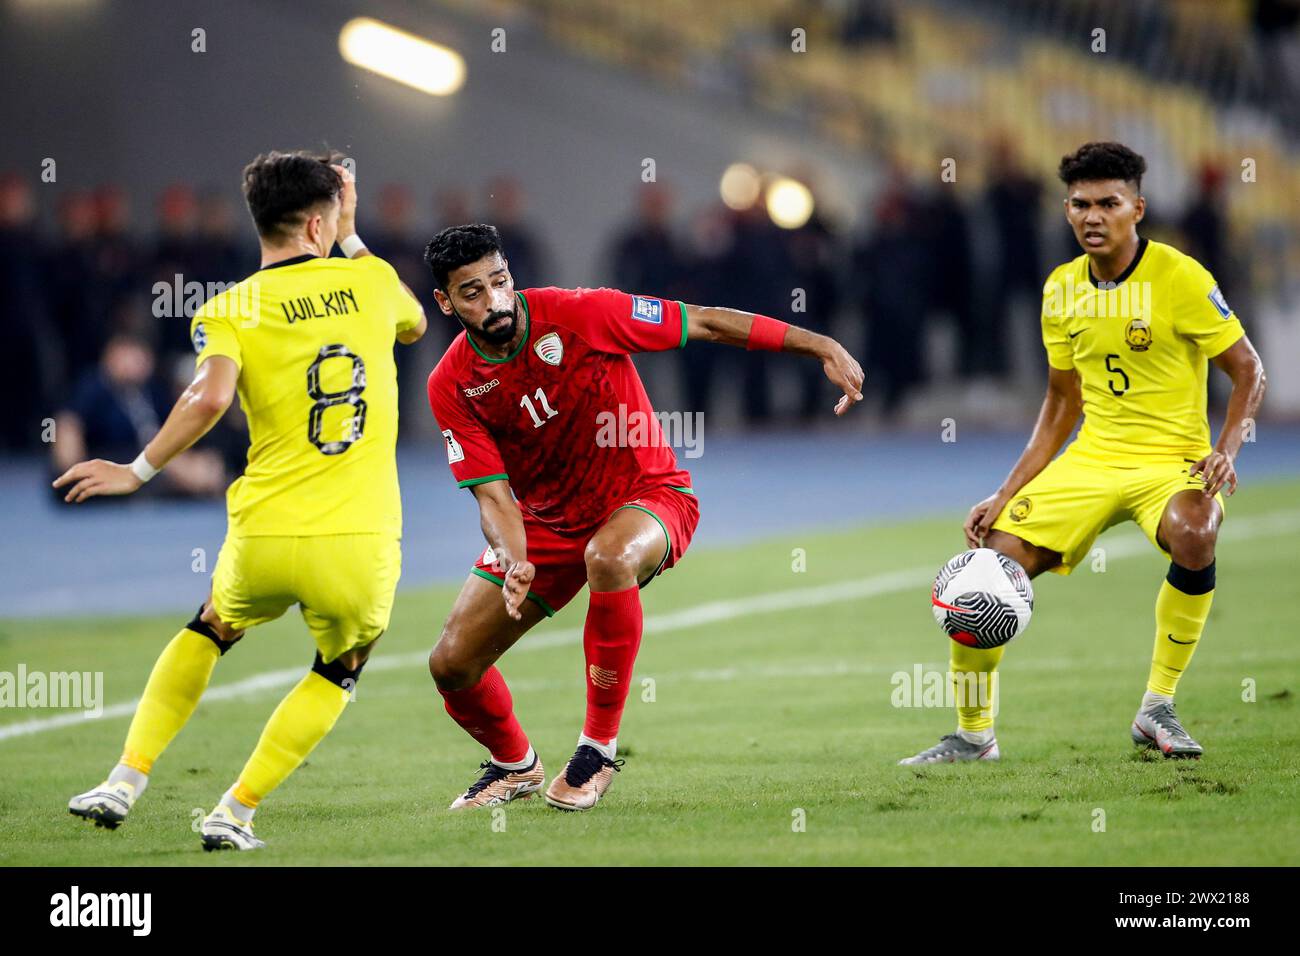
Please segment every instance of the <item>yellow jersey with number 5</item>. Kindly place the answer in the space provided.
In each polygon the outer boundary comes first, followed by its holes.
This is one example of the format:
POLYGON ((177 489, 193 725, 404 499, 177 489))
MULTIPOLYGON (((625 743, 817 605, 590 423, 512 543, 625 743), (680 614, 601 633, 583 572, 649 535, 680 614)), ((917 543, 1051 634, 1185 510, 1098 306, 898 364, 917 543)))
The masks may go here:
POLYGON ((1135 261, 1114 282, 1096 282, 1085 254, 1054 269, 1043 288, 1042 337, 1052 368, 1077 370, 1080 378, 1085 419, 1074 444, 1077 450, 1104 457, 1181 458, 1196 461, 1211 450, 1207 410, 1207 362, 1242 338, 1244 331, 1209 272, 1193 258, 1164 243, 1141 239, 1135 261))
POLYGON ((397 333, 417 326, 421 309, 404 291, 392 266, 378 257, 328 258, 305 255, 263 269, 206 302, 194 315, 190 328, 198 365, 217 354, 234 360, 239 367, 238 394, 249 425, 250 445, 245 473, 228 490, 229 533, 245 536, 280 535, 303 536, 371 532, 401 535, 401 507, 395 456, 399 406, 393 350, 397 333))

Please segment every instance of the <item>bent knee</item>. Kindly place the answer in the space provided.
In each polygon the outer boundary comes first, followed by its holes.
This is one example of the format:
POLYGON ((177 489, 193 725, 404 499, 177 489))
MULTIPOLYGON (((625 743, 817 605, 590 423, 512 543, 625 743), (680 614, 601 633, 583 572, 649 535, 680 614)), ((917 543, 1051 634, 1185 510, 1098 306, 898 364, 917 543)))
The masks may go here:
POLYGON ((638 561, 628 548, 612 545, 594 539, 587 544, 584 555, 588 581, 596 590, 612 590, 634 586, 637 582, 638 561))
POLYGON ((1174 559, 1187 566, 1188 562, 1205 562, 1212 559, 1216 543, 1220 520, 1216 508, 1180 509, 1169 514, 1165 523, 1164 532, 1165 543, 1174 559))
POLYGON ((429 656, 429 671, 438 688, 443 691, 456 691, 474 686, 482 678, 482 669, 476 662, 467 659, 457 651, 457 641, 453 631, 445 627, 442 634, 429 656))
POLYGON ((187 625, 190 629, 207 637, 217 645, 222 654, 245 635, 244 629, 236 629, 225 623, 217 613, 209 599, 200 609, 193 620, 187 625))

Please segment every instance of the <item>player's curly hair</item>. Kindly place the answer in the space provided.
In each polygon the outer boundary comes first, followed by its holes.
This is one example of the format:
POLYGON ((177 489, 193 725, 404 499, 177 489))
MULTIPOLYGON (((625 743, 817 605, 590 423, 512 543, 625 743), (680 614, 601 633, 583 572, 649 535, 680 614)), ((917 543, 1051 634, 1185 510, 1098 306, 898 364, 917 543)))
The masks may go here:
POLYGON ((317 154, 304 151, 284 152, 272 151, 257 157, 243 169, 243 192, 258 233, 264 240, 273 241, 286 239, 305 222, 310 211, 316 206, 332 202, 342 191, 342 180, 331 164, 339 163, 342 157, 332 153, 317 154))
POLYGON ((423 257, 432 272, 437 288, 445 292, 450 273, 460 267, 474 262, 493 253, 502 253, 501 237, 497 229, 489 224, 478 223, 446 227, 427 243, 423 257))
POLYGON ((1140 192, 1142 175, 1147 171, 1147 164, 1143 157, 1125 145, 1117 142, 1089 142, 1079 147, 1075 152, 1062 157, 1058 170, 1058 177, 1068 186, 1080 181, 1119 179, 1132 184, 1135 190, 1140 192))

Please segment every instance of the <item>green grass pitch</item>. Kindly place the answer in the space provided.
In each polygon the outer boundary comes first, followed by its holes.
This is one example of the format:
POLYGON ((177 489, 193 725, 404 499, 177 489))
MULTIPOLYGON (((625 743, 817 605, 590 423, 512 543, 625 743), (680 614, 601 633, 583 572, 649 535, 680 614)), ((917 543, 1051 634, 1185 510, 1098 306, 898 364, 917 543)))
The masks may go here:
MULTIPOLYGON (((1002 763, 906 769, 895 763, 954 727, 949 709, 893 707, 895 672, 946 668, 947 642, 929 617, 927 576, 961 546, 958 517, 787 536, 732 549, 696 550, 643 594, 652 628, 644 641, 619 743, 627 762, 605 801, 588 814, 560 814, 536 798, 493 811, 450 814, 444 807, 474 778, 483 752, 446 717, 421 658, 436 636, 455 589, 446 587, 402 592, 388 633, 336 730, 260 810, 256 826, 270 848, 253 854, 204 854, 191 824, 232 782, 290 678, 204 703, 157 767, 148 793, 117 832, 98 831, 66 813, 67 797, 99 782, 118 755, 128 719, 107 717, 0 741, 0 813, 5 821, 0 860, 5 865, 597 864, 1292 865, 1300 862, 1300 769, 1296 694, 1300 689, 1300 651, 1289 610, 1300 553, 1300 482, 1245 486, 1231 501, 1218 559, 1219 590, 1206 636, 1180 689, 1180 716, 1207 752, 1199 763, 1143 758, 1129 744, 1128 727, 1144 686, 1153 635, 1152 604, 1166 565, 1129 524, 1103 535, 1106 570, 1038 578, 1035 619, 1004 659, 998 727, 1002 763), (807 570, 794 571, 800 548, 807 570)), ((184 621, 171 615, 112 620, 0 621, 0 670, 102 670, 108 705, 137 698, 157 652, 184 621)), ((571 752, 584 710, 579 632, 586 603, 581 595, 560 617, 539 627, 502 661, 522 721, 552 775, 571 752)), ((212 690, 274 671, 306 669, 313 651, 299 619, 292 614, 252 633, 217 665, 212 690)), ((59 712, 5 710, 0 726, 59 712)), ((470 547, 472 542, 406 541, 405 548, 470 547)))

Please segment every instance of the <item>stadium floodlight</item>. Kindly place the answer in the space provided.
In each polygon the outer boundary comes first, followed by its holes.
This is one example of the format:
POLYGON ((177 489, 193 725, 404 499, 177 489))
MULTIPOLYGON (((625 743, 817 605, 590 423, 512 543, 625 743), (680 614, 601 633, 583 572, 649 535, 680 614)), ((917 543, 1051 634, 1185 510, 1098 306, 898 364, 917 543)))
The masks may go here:
POLYGON ((359 17, 348 21, 339 32, 339 51, 345 61, 431 95, 447 96, 456 92, 464 83, 466 72, 464 59, 454 50, 371 18, 359 17))
POLYGON ((787 229, 796 229, 805 224, 811 216, 814 208, 814 198, 808 187, 796 180, 786 177, 777 177, 769 184, 766 195, 766 205, 769 216, 777 226, 787 229))
POLYGON ((762 183, 760 175, 754 167, 745 163, 734 163, 725 169, 720 182, 720 192, 722 200, 732 210, 742 210, 750 208, 758 200, 761 193, 762 183))

